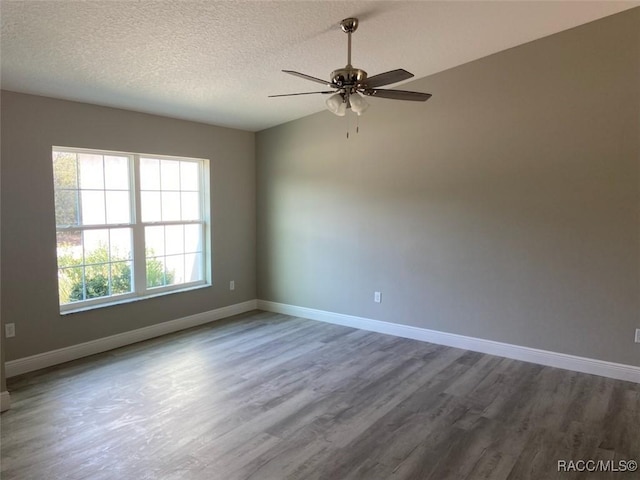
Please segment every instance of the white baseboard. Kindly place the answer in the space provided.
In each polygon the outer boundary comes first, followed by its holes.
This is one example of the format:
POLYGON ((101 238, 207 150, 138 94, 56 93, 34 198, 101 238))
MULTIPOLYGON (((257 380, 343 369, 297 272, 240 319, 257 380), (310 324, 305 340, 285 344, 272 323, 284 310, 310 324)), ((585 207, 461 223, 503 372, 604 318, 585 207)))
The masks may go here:
POLYGON ((0 393, 0 412, 4 412, 10 408, 10 395, 8 391, 4 391, 0 393))
POLYGON ((95 340, 11 361, 5 363, 6 376, 10 377, 33 371, 117 348, 134 343, 203 324, 256 309, 257 305, 256 299, 224 307, 169 321, 95 340))
POLYGON ((632 382, 640 383, 640 367, 565 354, 455 334, 347 315, 303 307, 296 306, 261 300, 257 300, 257 309, 295 316, 386 334, 469 350, 518 360, 632 382))
MULTIPOLYGON (((6 377, 11 377, 120 347, 217 320, 256 309, 296 316, 360 329, 464 349, 549 366, 638 383, 640 383, 640 367, 531 348, 499 342, 365 318, 262 300, 252 300, 245 302, 185 317, 139 329, 32 356, 5 362, 6 377)), ((10 404, 9 392, 1 392, 2 410, 10 404)))

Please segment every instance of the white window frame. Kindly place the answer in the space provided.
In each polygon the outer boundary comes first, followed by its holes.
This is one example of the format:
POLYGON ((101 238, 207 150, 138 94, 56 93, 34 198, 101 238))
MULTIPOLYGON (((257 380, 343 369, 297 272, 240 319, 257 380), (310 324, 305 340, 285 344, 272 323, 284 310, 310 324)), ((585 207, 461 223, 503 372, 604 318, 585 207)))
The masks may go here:
POLYGON ((119 228, 132 228, 132 246, 131 273, 132 291, 128 293, 112 295, 73 302, 59 305, 61 314, 70 313, 129 302, 174 293, 212 286, 211 257, 210 176, 210 163, 209 159, 151 154, 60 146, 52 146, 51 153, 62 152, 116 156, 125 156, 129 158, 130 223, 111 224, 107 223, 94 225, 82 225, 58 226, 56 221, 56 232, 96 230, 119 228), (193 162, 199 165, 200 187, 200 204, 201 220, 156 221, 143 222, 141 210, 140 158, 193 162), (188 225, 191 224, 202 224, 202 264, 203 280, 148 288, 146 278, 145 226, 188 225))

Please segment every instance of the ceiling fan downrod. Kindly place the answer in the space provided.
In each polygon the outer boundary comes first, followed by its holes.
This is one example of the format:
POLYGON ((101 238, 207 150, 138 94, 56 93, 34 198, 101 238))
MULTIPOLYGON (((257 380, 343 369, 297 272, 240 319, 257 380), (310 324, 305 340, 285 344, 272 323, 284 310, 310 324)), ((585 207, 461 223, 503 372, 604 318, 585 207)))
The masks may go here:
POLYGON ((352 68, 351 60, 352 40, 352 33, 356 31, 358 27, 358 19, 351 17, 345 19, 341 21, 340 25, 343 32, 347 33, 348 37, 347 68, 352 68))
POLYGON ((341 29, 348 35, 347 65, 343 68, 338 69, 332 72, 331 77, 331 84, 336 86, 342 90, 343 98, 346 94, 345 102, 348 101, 348 95, 356 92, 365 82, 367 78, 367 72, 361 69, 352 67, 352 33, 356 31, 358 27, 358 19, 351 17, 345 19, 340 22, 341 29))

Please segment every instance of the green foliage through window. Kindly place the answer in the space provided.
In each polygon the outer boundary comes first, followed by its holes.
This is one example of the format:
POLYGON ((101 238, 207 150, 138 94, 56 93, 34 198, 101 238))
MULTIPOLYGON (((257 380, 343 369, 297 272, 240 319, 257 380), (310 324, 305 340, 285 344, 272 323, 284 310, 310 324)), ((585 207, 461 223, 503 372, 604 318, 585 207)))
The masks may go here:
MULTIPOLYGON (((101 245, 86 255, 84 262, 72 253, 73 245, 63 245, 60 249, 58 257, 58 264, 66 267, 59 270, 59 291, 61 304, 65 304, 95 298, 132 292, 131 263, 125 255, 113 255, 109 258, 109 252, 106 245, 101 245)), ((165 272, 163 263, 155 258, 147 258, 147 282, 149 286, 160 286, 172 283, 174 274, 170 271, 165 272)))

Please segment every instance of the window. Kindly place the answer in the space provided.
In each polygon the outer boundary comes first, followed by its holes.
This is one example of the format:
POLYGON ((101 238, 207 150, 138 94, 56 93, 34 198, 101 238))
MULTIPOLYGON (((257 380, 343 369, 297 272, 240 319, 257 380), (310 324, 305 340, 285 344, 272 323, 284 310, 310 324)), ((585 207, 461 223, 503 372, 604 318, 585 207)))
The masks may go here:
POLYGON ((156 295, 210 284, 208 222, 208 160, 54 147, 52 151, 54 180, 59 296, 61 312, 156 295))

